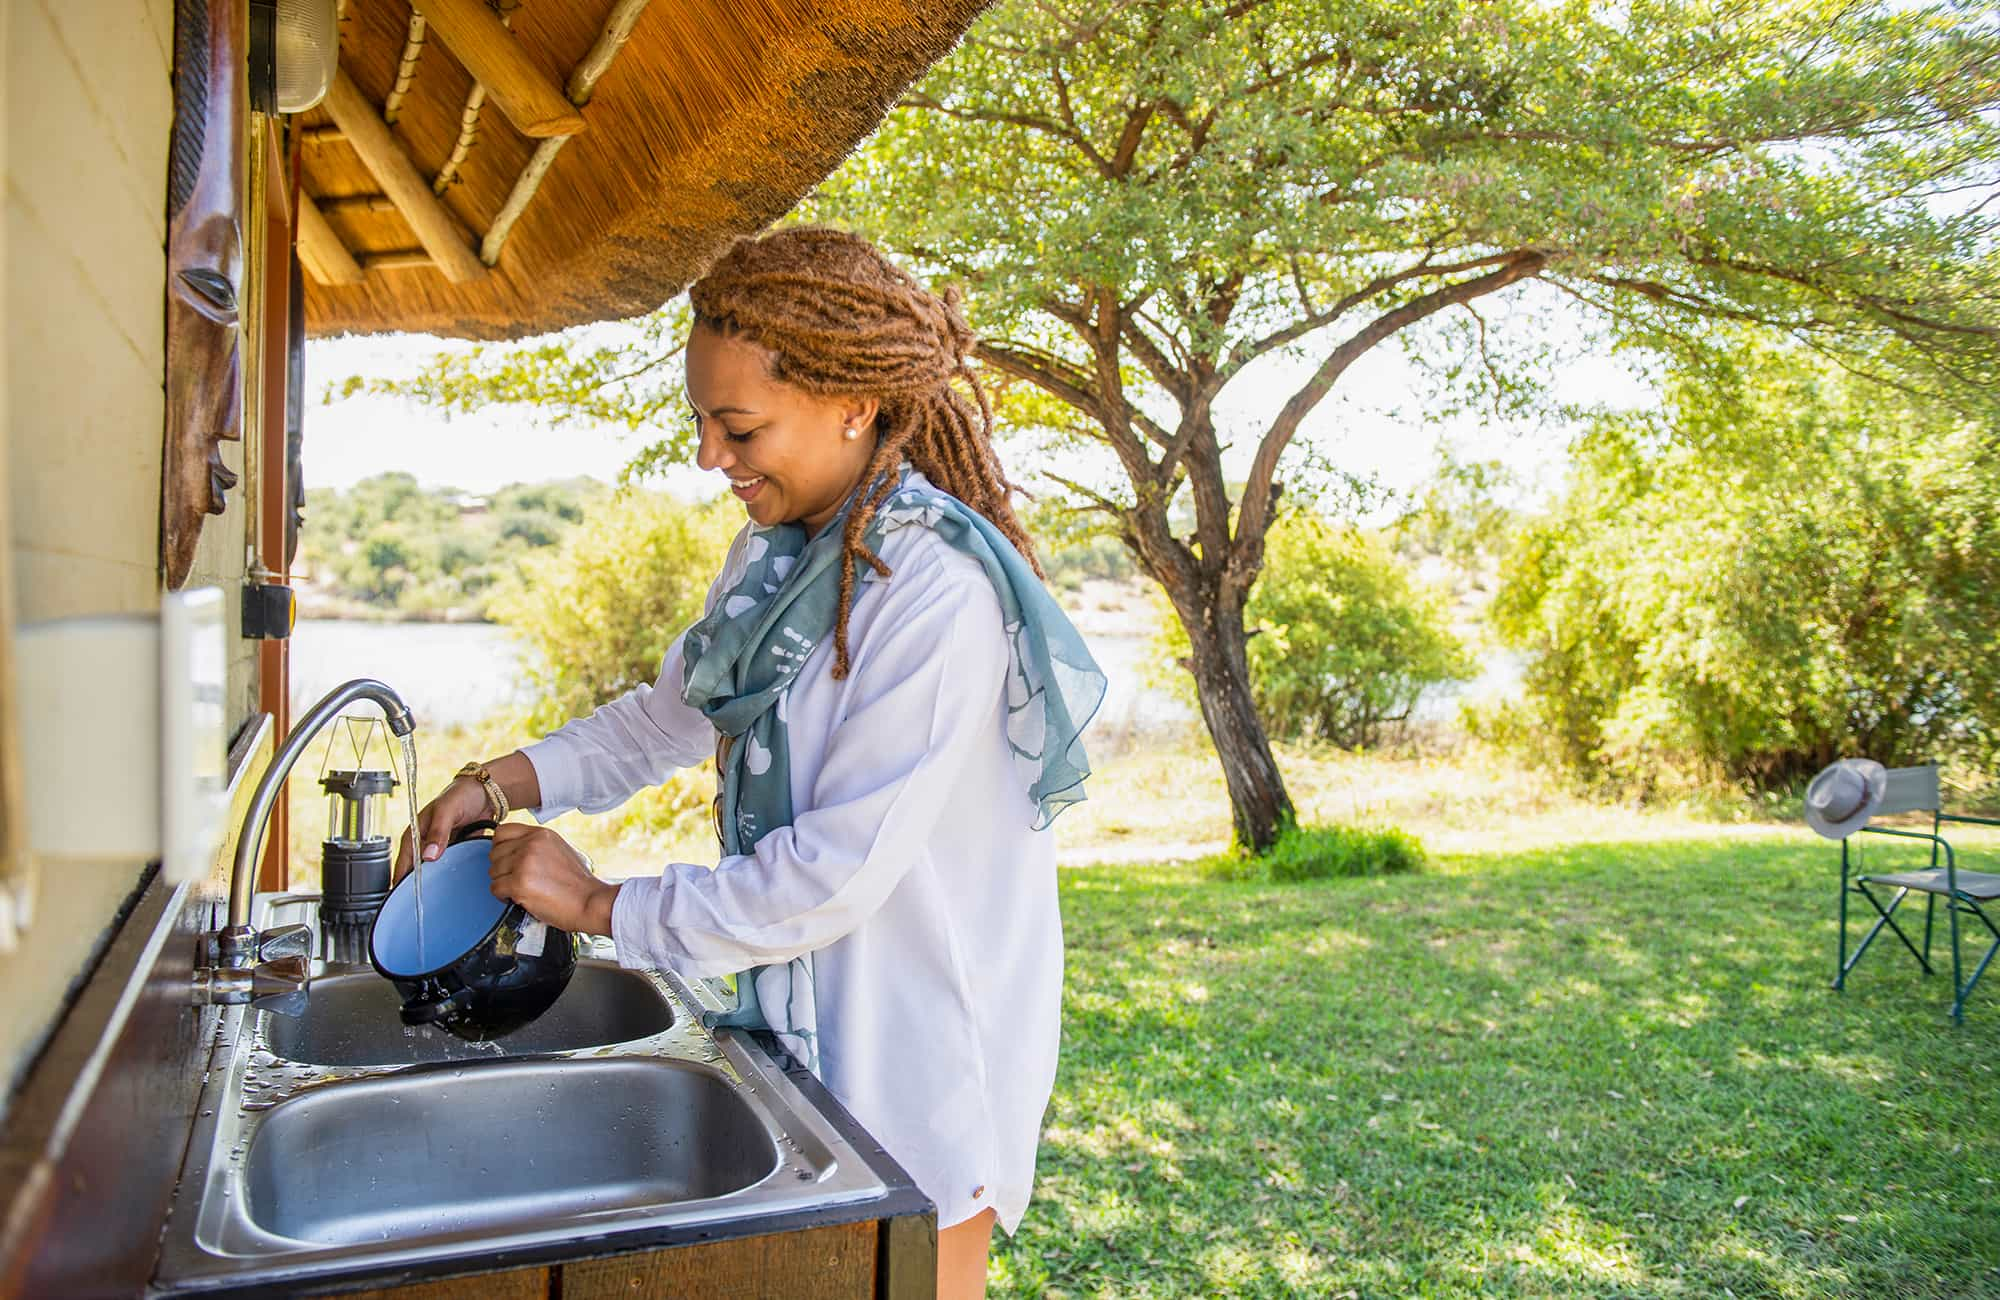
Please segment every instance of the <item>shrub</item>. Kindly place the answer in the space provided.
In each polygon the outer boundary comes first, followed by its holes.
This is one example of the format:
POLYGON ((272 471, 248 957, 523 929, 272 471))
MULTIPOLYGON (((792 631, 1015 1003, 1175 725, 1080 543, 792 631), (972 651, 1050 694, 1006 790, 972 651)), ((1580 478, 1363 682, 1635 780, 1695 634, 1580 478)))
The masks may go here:
MULTIPOLYGON (((1475 664, 1451 630, 1438 594, 1420 588, 1391 551, 1355 528, 1334 525, 1302 511, 1283 518, 1269 531, 1263 571, 1248 601, 1244 617, 1253 632, 1248 651, 1253 691, 1261 716, 1274 737, 1321 740, 1348 750, 1379 744, 1388 727, 1406 720, 1426 688, 1474 676, 1475 664)), ((1163 604, 1158 644, 1166 659, 1177 662, 1189 653, 1185 630, 1163 604)), ((1183 672, 1175 683, 1192 699, 1193 684, 1183 672)))
POLYGON ((1118 581, 1130 579, 1136 572, 1130 553, 1116 538, 1100 534, 1044 549, 1041 557, 1050 585, 1064 591, 1075 591, 1088 579, 1118 581))
POLYGON ((654 681, 669 643, 700 615, 707 592, 743 516, 729 501, 691 507, 660 494, 631 490, 592 508, 555 549, 532 553, 521 562, 519 580, 493 600, 494 614, 526 643, 538 696, 531 721, 548 728, 588 711, 638 685, 654 681))
POLYGON ((1842 754, 1861 753, 1890 764, 1958 757, 1980 764, 1993 756, 2000 733, 2000 472, 1988 429, 1955 413, 1777 352, 1748 353, 1733 371, 1681 374, 1670 385, 1660 415, 1601 417, 1574 446, 1571 484, 1552 512, 1526 529, 1509 554, 1493 611, 1502 635, 1532 656, 1525 677, 1528 715, 1510 726, 1534 750, 1588 779, 1644 792, 1717 777, 1763 789, 1783 788, 1842 754))
POLYGON ((1201 872, 1212 879, 1276 883, 1410 873, 1423 869, 1427 854, 1418 838, 1398 828, 1331 825, 1320 827, 1290 827, 1283 831, 1273 848, 1261 856, 1229 852, 1202 861, 1201 872))

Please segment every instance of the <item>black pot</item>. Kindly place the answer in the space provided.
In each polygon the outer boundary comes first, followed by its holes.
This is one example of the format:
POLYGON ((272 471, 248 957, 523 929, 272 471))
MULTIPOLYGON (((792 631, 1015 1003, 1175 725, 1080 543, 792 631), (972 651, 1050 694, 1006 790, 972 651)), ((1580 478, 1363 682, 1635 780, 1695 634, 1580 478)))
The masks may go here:
POLYGON ((405 1024, 433 1024, 460 1038, 476 1042, 501 1038, 529 1024, 552 1006, 566 988, 576 964, 576 940, 571 933, 538 923, 519 905, 493 897, 490 887, 491 820, 460 827, 443 855, 423 866, 423 922, 418 921, 417 871, 413 870, 388 894, 370 938, 370 960, 377 971, 392 982, 404 1001, 400 1016, 405 1024))

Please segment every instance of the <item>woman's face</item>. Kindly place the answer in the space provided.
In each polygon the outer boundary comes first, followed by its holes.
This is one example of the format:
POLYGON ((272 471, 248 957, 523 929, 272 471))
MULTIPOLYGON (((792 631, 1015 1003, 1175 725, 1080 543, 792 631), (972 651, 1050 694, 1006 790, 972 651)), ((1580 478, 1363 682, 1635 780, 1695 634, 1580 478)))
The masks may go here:
POLYGON ((771 378, 771 353, 756 344, 699 325, 692 331, 687 350, 686 389, 699 435, 697 462, 703 470, 721 470, 754 522, 764 526, 797 521, 814 534, 827 523, 864 472, 875 446, 873 425, 880 403, 874 398, 819 398, 771 378))

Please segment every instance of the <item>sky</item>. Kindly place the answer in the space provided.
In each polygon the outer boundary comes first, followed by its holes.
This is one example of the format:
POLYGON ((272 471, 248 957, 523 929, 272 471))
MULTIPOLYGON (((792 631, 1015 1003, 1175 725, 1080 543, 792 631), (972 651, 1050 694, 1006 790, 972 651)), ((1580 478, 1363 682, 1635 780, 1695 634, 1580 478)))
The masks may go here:
MULTIPOLYGON (((370 395, 324 402, 328 387, 350 376, 405 378, 439 351, 466 345, 418 334, 310 341, 306 351, 307 401, 304 462, 307 487, 345 489, 366 476, 393 470, 408 472, 428 487, 452 487, 482 495, 510 483, 585 475, 609 482, 650 439, 647 433, 575 422, 549 429, 526 407, 497 408, 451 419, 410 400, 370 395)), ((1304 424, 1300 437, 1346 473, 1378 481, 1388 503, 1424 480, 1435 466, 1440 442, 1448 440, 1461 460, 1499 459, 1512 469, 1529 497, 1554 489, 1560 482, 1567 428, 1543 423, 1521 428, 1480 415, 1439 416, 1423 409, 1429 384, 1395 347, 1384 345, 1359 362, 1304 424)), ((1216 407, 1220 426, 1240 433, 1225 455, 1228 472, 1240 477, 1259 430, 1311 372, 1313 356, 1265 358, 1233 381, 1216 407)), ((1569 360, 1549 379, 1556 396, 1571 403, 1630 405, 1644 401, 1649 390, 1617 361, 1587 355, 1569 360)), ((1483 310, 1495 335, 1560 334, 1568 318, 1527 293, 1483 310)), ((695 497, 720 492, 719 476, 689 468, 672 472, 658 485, 695 497)))

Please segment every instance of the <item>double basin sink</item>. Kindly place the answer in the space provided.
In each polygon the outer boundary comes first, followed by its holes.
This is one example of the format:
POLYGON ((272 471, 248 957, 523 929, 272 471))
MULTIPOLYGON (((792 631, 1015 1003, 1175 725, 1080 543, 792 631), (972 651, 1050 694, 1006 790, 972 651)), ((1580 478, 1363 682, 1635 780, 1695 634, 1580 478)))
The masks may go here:
MULTIPOLYGON (((889 1185, 772 1059, 736 1030, 707 1030, 693 1012, 700 990, 657 972, 629 971, 601 957, 580 961, 565 995, 542 1018, 499 1043, 469 1044, 432 1028, 401 1025, 394 988, 368 968, 328 966, 313 980, 304 1014, 292 1018, 235 1006, 224 1010, 156 1280, 166 1291, 279 1287, 308 1280, 466 1271, 476 1261, 553 1259, 585 1243, 585 1255, 674 1244, 674 1231, 753 1222, 882 1198, 889 1185)), ((261 900, 262 925, 311 920, 311 896, 281 895, 261 900)))

